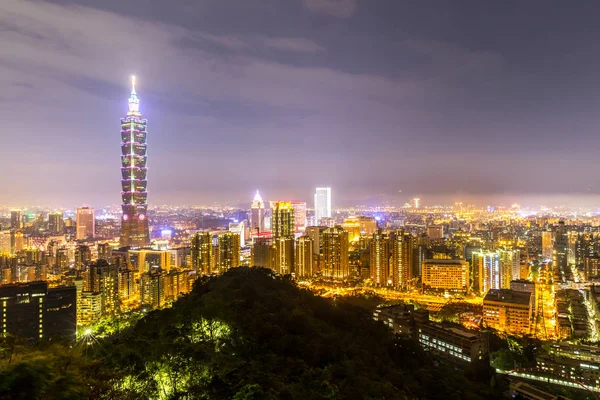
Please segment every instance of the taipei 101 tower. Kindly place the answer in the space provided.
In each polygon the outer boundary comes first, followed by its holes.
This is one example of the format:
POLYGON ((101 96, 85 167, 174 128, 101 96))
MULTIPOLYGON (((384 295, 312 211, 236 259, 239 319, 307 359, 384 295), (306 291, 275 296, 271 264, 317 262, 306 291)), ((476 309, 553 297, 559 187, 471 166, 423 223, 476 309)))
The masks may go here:
POLYGON ((121 157, 122 189, 121 193, 122 201, 122 215, 120 237, 120 246, 142 247, 150 244, 148 219, 147 218, 147 133, 146 128, 147 120, 142 118, 139 108, 139 101, 135 88, 135 75, 132 79, 132 88, 128 103, 129 109, 125 117, 121 119, 121 147, 122 153, 121 157))

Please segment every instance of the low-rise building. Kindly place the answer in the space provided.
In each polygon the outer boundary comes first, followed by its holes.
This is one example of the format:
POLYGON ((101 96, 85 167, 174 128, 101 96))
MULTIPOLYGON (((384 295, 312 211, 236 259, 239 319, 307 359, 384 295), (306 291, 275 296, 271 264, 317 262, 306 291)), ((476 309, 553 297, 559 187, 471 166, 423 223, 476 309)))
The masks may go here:
POLYGON ((525 292, 518 292, 508 289, 490 289, 484 298, 483 303, 483 321, 485 326, 505 332, 520 335, 524 335, 530 332, 532 316, 532 297, 531 293, 525 292))

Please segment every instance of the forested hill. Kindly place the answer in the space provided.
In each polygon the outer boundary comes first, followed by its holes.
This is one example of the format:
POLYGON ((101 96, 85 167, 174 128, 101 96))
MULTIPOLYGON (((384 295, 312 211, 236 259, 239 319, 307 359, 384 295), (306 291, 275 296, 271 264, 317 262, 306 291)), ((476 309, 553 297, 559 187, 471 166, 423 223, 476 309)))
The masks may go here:
MULTIPOLYGON (((271 270, 259 268, 236 268, 219 277, 203 278, 196 283, 192 292, 179 300, 170 308, 152 312, 127 331, 94 347, 93 353, 86 362, 93 363, 95 370, 81 391, 87 397, 121 399, 155 398, 168 399, 420 399, 486 399, 495 397, 489 391, 489 378, 484 376, 481 383, 473 383, 466 378, 469 372, 439 363, 423 352, 417 344, 394 336, 381 324, 372 320, 368 313, 341 300, 333 301, 315 296, 311 292, 297 287, 293 281, 275 275, 271 270)), ((89 369, 84 364, 79 370, 84 376, 89 369)))

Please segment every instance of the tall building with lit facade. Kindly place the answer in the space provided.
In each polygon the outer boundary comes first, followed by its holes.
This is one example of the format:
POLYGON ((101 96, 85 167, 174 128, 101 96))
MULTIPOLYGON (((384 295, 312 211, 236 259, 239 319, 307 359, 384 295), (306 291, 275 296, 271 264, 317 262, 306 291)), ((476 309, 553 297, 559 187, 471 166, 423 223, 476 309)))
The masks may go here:
POLYGON ((250 218, 251 236, 261 232, 265 231, 265 205, 261 196, 257 190, 255 195, 251 207, 250 218))
POLYGON ((50 213, 48 216, 48 231, 52 234, 62 234, 64 231, 64 225, 63 214, 60 212, 56 212, 54 213, 50 213))
POLYGON ((281 237, 273 239, 275 250, 275 259, 274 268, 279 274, 284 275, 290 274, 293 272, 294 262, 294 239, 292 235, 292 237, 288 236, 289 237, 281 237))
POLYGON ((277 201, 272 209, 271 226, 272 234, 274 239, 283 238, 293 238, 295 231, 295 224, 294 209, 291 202, 287 202, 277 201))
POLYGON ((307 206, 306 202, 291 201, 294 212, 295 228, 296 232, 303 232, 307 225, 307 206))
POLYGON ((76 210, 76 239, 79 240, 94 238, 95 234, 95 217, 93 208, 85 207, 81 207, 76 210))
POLYGON ((308 236, 301 236, 296 239, 295 253, 294 258, 294 270, 296 277, 308 277, 312 276, 313 272, 314 253, 313 252, 313 240, 308 236))
POLYGON ((474 290, 482 294, 486 293, 491 289, 502 289, 502 278, 499 255, 496 252, 482 251, 480 252, 474 252, 472 255, 473 263, 472 267, 474 272, 473 274, 474 290))
POLYGON ((217 255, 217 269, 219 273, 223 273, 232 268, 238 267, 240 264, 240 236, 231 232, 227 232, 218 236, 217 255))
POLYGON ((556 228, 554 241, 553 248, 553 252, 552 261, 555 277, 559 278, 564 276, 567 272, 568 262, 569 242, 567 229, 565 225, 564 221, 560 221, 558 227, 556 228))
POLYGON ((349 273, 349 250, 348 233, 342 227, 333 227, 325 230, 322 235, 323 244, 322 267, 321 274, 325 277, 337 279, 344 279, 348 277, 349 273))
POLYGON ((21 229, 23 226, 22 220, 21 211, 17 210, 12 210, 11 213, 11 229, 21 229))
POLYGON ((275 265, 276 249, 272 242, 272 238, 257 238, 252 246, 251 251, 251 266, 256 267, 260 267, 267 268, 275 270, 275 265))
POLYGON ((211 272, 211 267, 213 264, 213 256, 212 251, 213 247, 212 242, 212 235, 208 232, 199 232, 191 236, 190 242, 191 246, 190 251, 191 261, 191 265, 198 273, 207 274, 211 272))
POLYGON ((139 101, 135 88, 135 77, 132 77, 132 88, 129 100, 129 109, 126 116, 121 119, 121 154, 122 213, 120 239, 121 246, 127 246, 142 247, 150 244, 149 228, 147 216, 147 133, 146 128, 147 120, 143 118, 139 110, 139 101))
POLYGON ((370 243, 370 278, 373 284, 381 286, 388 285, 390 262, 390 237, 380 231, 378 231, 373 234, 370 243))
POLYGON ((374 217, 366 216, 351 216, 346 219, 342 225, 343 228, 347 230, 349 234, 349 238, 350 242, 357 241, 361 235, 369 236, 373 234, 377 229, 377 222, 374 217))
POLYGON ((317 187, 314 197, 314 225, 320 225, 323 218, 331 218, 332 214, 331 187, 317 187))
POLYGON ((497 252, 499 257, 500 267, 501 281, 500 288, 505 289, 510 289, 510 281, 520 279, 520 251, 517 249, 498 249, 497 252))
POLYGON ((542 234, 542 257, 545 259, 552 259, 553 251, 553 232, 551 231, 543 231, 542 234))
POLYGON ((390 276, 393 286, 403 288, 407 288, 412 278, 412 259, 413 255, 414 237, 409 233, 402 230, 393 233, 390 237, 392 256, 392 262, 390 266, 390 276))

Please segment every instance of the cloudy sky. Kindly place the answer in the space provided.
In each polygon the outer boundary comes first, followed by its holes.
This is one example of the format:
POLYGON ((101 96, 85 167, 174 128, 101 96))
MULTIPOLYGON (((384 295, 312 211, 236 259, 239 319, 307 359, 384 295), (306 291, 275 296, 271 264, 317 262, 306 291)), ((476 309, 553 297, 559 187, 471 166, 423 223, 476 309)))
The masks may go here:
POLYGON ((130 74, 136 73, 142 113, 149 121, 149 202, 157 204, 234 203, 251 200, 254 190, 260 189, 266 198, 310 200, 315 185, 332 185, 338 203, 354 204, 384 200, 403 202, 417 194, 428 203, 471 199, 496 200, 538 196, 599 194, 600 92, 599 2, 534 1, 270 0, 56 0, 50 1, 0 0, 0 163, 0 203, 14 205, 21 203, 78 205, 84 203, 98 206, 120 202, 119 119, 126 113, 130 74))

